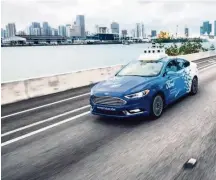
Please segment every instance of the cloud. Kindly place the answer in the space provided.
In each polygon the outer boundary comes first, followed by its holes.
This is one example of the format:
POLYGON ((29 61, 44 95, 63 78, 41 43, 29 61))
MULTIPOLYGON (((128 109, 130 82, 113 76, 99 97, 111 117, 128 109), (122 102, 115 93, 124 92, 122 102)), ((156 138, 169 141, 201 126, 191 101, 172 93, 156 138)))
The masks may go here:
POLYGON ((139 22, 143 22, 148 32, 152 29, 162 30, 166 30, 174 32, 176 31, 176 25, 179 25, 179 32, 182 32, 186 24, 194 33, 199 33, 199 27, 204 20, 208 20, 212 21, 216 19, 216 0, 186 0, 180 0, 176 1, 172 0, 118 0, 2 0, 2 26, 5 26, 9 22, 16 22, 17 28, 19 29, 23 29, 33 21, 43 22, 44 21, 48 21, 54 28, 61 24, 73 23, 77 14, 84 14, 86 19, 86 26, 88 30, 93 31, 96 24, 110 27, 110 23, 113 21, 119 22, 121 29, 127 28, 129 30, 135 28, 135 23, 139 22))

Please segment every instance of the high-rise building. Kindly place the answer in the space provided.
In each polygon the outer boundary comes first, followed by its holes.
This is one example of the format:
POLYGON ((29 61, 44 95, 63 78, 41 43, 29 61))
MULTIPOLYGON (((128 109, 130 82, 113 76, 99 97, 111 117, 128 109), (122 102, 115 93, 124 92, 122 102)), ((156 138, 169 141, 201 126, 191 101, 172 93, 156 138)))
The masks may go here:
POLYGON ((157 35, 157 34, 156 30, 151 30, 151 37, 156 37, 157 35))
POLYGON ((10 37, 17 35, 16 34, 16 28, 15 23, 10 23, 6 26, 7 36, 10 37))
POLYGON ((17 35, 25 35, 27 34, 23 31, 19 31, 18 30, 17 35))
POLYGON ((5 38, 5 32, 3 28, 1 28, 1 38, 5 38))
POLYGON ((142 35, 141 35, 144 39, 145 37, 145 32, 144 25, 143 23, 141 27, 142 35))
POLYGON ((71 29, 70 30, 70 36, 73 37, 84 37, 82 36, 81 35, 81 26, 77 25, 75 21, 74 24, 73 24, 71 29))
POLYGON ((52 28, 51 31, 51 35, 53 36, 57 36, 58 34, 58 29, 52 28))
POLYGON ((111 27, 111 32, 114 34, 119 34, 119 24, 116 22, 112 22, 111 27))
POLYGON ((200 30, 200 35, 204 35, 203 25, 202 27, 201 25, 200 30))
POLYGON ((68 24, 66 26, 66 37, 70 37, 71 35, 70 36, 71 33, 70 32, 71 26, 72 25, 68 24))
POLYGON ((39 28, 31 28, 31 32, 30 30, 31 34, 31 35, 40 36, 41 34, 41 29, 39 28))
POLYGON ((96 33, 99 33, 99 25, 95 25, 95 29, 96 33))
POLYGON ((140 23, 137 23, 136 26, 136 36, 137 38, 141 37, 141 30, 140 23))
POLYGON ((85 19, 84 15, 77 15, 76 18, 76 25, 79 26, 80 26, 80 31, 81 37, 85 37, 85 19))
POLYGON ((38 22, 32 22, 32 28, 40 28, 40 23, 38 22))
POLYGON ((51 28, 49 26, 48 22, 43 22, 42 27, 41 34, 47 36, 47 35, 51 35, 51 28))
POLYGON ((63 36, 63 37, 66 36, 66 27, 62 25, 58 27, 58 35, 63 36))
POLYGON ((137 30, 133 29, 131 31, 131 36, 134 37, 136 36, 136 31, 137 30))
POLYGON ((214 22, 214 36, 216 36, 216 19, 214 22))
POLYGON ((122 36, 124 39, 127 35, 127 30, 122 30, 122 36))
POLYGON ((189 28, 187 27, 185 27, 185 31, 184 34, 185 32, 185 37, 187 37, 188 39, 189 35, 189 28))
POLYGON ((207 34, 210 35, 212 31, 212 25, 208 22, 210 21, 207 21, 203 22, 202 30, 203 34, 207 34))

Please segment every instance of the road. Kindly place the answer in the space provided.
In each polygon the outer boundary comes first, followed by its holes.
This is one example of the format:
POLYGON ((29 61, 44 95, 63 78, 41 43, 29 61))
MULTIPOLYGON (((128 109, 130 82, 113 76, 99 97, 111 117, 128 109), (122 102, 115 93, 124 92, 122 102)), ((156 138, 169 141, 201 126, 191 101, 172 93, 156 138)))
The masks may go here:
POLYGON ((89 114, 89 91, 90 87, 85 87, 70 91, 24 101, 8 105, 2 106, 2 133, 1 137, 2 145, 2 180, 31 180, 35 179, 50 180, 133 180, 137 179, 144 180, 194 180, 214 180, 216 176, 216 82, 216 66, 214 65, 207 67, 208 63, 200 61, 199 64, 200 71, 199 92, 196 96, 187 96, 167 108, 161 118, 153 121, 147 118, 123 120, 113 119, 103 119, 89 114), (191 157, 196 158, 199 162, 194 169, 186 170, 182 168, 183 164, 191 157))

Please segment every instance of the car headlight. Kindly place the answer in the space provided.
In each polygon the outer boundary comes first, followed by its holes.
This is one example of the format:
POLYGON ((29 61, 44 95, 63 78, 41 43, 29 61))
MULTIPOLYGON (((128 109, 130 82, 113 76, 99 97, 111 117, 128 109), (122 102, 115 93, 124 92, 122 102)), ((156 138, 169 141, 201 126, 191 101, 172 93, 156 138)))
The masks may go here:
POLYGON ((125 96, 125 97, 129 99, 140 98, 145 96, 151 91, 149 90, 146 90, 136 93, 125 96))

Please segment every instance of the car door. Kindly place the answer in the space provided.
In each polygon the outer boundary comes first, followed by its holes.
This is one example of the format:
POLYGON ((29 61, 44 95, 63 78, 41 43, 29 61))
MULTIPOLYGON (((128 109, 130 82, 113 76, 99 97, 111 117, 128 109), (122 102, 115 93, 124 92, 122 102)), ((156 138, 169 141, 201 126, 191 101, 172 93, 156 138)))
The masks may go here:
POLYGON ((170 102, 171 102, 179 98, 180 95, 181 97, 183 83, 181 75, 179 72, 180 70, 180 68, 176 60, 177 59, 174 59, 170 61, 165 68, 165 76, 164 74, 165 80, 165 86, 167 94, 168 100, 170 102))
POLYGON ((191 82, 189 69, 190 63, 190 62, 183 59, 178 58, 176 61, 177 61, 177 66, 178 64, 179 69, 178 73, 181 78, 180 77, 181 82, 181 86, 182 86, 181 90, 181 94, 179 95, 185 95, 189 90, 190 92, 190 82, 189 84, 190 80, 191 82))

